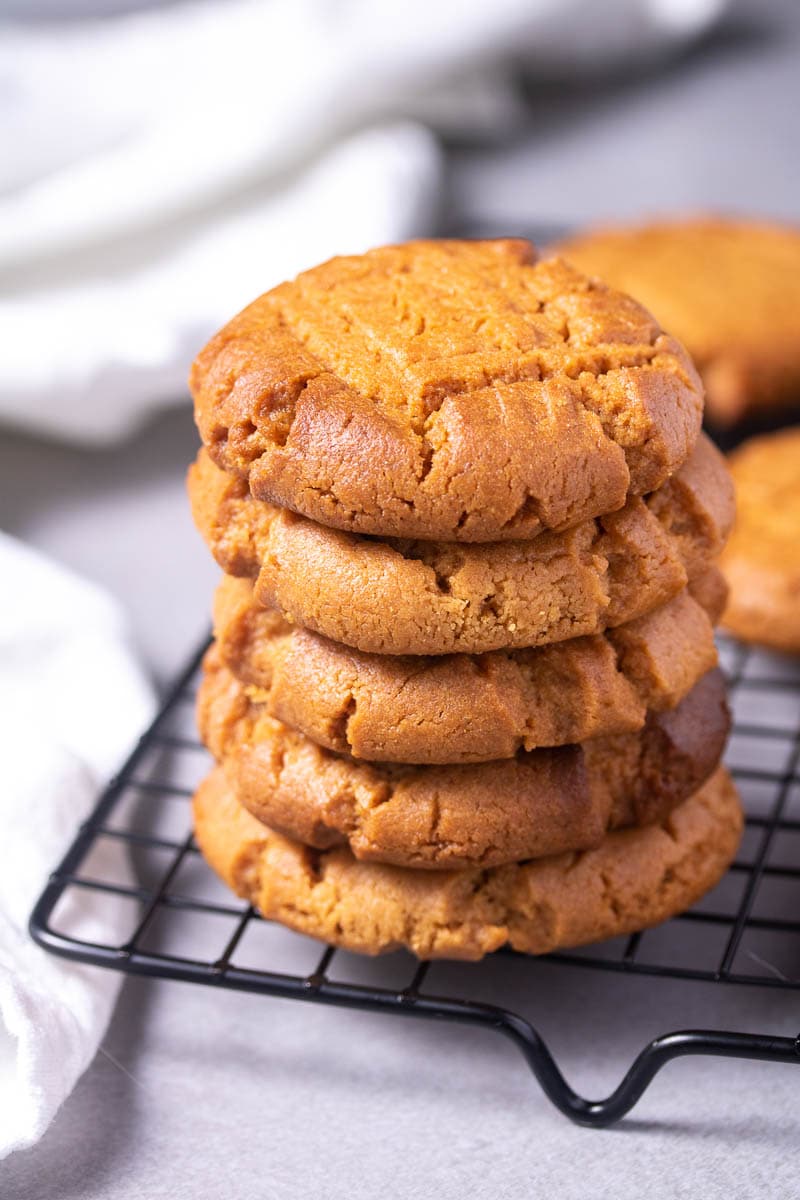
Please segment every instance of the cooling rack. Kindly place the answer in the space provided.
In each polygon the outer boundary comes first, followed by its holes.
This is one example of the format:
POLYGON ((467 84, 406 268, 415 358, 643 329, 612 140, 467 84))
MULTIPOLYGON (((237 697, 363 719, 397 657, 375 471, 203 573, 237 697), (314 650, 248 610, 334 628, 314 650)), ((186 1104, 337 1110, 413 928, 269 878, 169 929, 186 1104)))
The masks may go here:
MULTIPOLYGON (((52 875, 32 914, 30 930, 37 943, 58 955, 132 974, 164 978, 408 1017, 424 1017, 488 1027, 513 1039, 550 1101, 576 1123, 608 1126, 630 1110, 666 1061, 685 1055, 720 1055, 800 1064, 800 1038, 705 1030, 673 1032, 653 1040, 640 1053, 615 1091, 603 1100, 589 1101, 572 1090, 533 1024, 512 1009, 467 998, 457 990, 431 992, 425 984, 431 965, 402 954, 374 962, 366 983, 354 956, 273 925, 225 891, 202 861, 191 837, 189 803, 193 788, 209 767, 208 757, 194 734, 193 706, 202 646, 175 684, 154 721, 103 795, 52 875)), ((727 756, 747 809, 746 831, 739 857, 722 883, 691 910, 655 929, 588 948, 549 956, 550 960, 598 970, 800 990, 800 664, 720 638, 721 660, 728 676, 734 725, 727 756)), ((492 956, 466 970, 491 974, 499 956, 492 956)), ((503 951, 524 971, 540 961, 503 951)))

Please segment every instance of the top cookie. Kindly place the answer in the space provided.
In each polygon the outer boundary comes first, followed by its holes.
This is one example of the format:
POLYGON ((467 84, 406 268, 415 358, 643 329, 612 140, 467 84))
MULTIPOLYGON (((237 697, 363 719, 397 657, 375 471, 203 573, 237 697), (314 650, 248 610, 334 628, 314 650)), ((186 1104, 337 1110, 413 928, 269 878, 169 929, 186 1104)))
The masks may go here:
POLYGON ((745 221, 702 219, 596 231, 561 243, 557 250, 579 268, 631 293, 655 313, 659 320, 684 343, 704 379, 708 419, 718 426, 727 426, 747 415, 789 402, 800 403, 800 230, 745 221))
POLYGON ((422 241, 332 260, 261 296, 212 339, 193 364, 190 381, 199 431, 216 463, 248 478, 252 495, 336 528, 385 536, 474 542, 532 537, 544 529, 563 529, 623 507, 627 495, 654 491, 685 461, 695 443, 702 416, 702 386, 687 354, 639 304, 558 260, 537 262, 534 247, 521 239, 488 241, 422 241))

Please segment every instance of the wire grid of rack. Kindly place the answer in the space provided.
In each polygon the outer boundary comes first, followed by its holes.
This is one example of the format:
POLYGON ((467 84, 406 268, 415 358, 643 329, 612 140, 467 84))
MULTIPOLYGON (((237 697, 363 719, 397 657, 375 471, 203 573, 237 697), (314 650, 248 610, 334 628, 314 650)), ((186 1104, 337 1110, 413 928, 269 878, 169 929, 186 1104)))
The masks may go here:
MULTIPOLYGON (((352 956, 273 925, 223 889, 199 856, 191 834, 189 804, 194 786, 208 769, 209 759, 194 732, 193 706, 202 647, 194 657, 117 777, 112 781, 47 884, 31 918, 31 934, 44 947, 60 955, 126 972, 409 1016, 430 1017, 491 1027, 515 1040, 548 1097, 564 1114, 583 1124, 610 1124, 632 1108, 663 1063, 681 1055, 710 1054, 800 1063, 800 1039, 709 1030, 667 1034, 646 1045, 617 1089, 602 1101, 588 1101, 571 1090, 542 1039, 527 1019, 505 1007, 425 990, 430 965, 403 954, 393 956, 384 980, 359 982, 351 967, 336 973, 337 959, 352 963, 352 956), (93 916, 77 918, 73 900, 77 892, 94 896, 93 916), (127 924, 124 937, 109 938, 107 917, 114 905, 114 928, 127 924)), ((745 802, 748 823, 739 856, 722 883, 691 910, 653 930, 599 945, 549 956, 553 961, 619 972, 800 990, 800 663, 750 649, 721 637, 720 655, 727 674, 734 722, 727 758, 745 802)), ((468 970, 491 973, 494 955, 468 970)))

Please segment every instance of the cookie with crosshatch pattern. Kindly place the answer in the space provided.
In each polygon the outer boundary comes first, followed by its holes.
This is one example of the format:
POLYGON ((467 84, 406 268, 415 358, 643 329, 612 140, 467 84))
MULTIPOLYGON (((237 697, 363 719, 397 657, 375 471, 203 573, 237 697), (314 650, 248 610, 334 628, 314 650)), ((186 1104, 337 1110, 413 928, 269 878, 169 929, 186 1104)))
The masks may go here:
POLYGON ((203 741, 222 764, 235 793, 249 811, 270 826, 320 849, 348 841, 356 857, 420 868, 487 866, 597 845, 607 829, 657 821, 700 786, 719 763, 729 726, 724 685, 720 672, 709 672, 674 710, 649 714, 642 731, 588 740, 582 745, 522 752, 509 760, 442 766, 358 762, 348 756, 333 754, 273 718, 221 664, 215 648, 207 654, 198 699, 198 724, 203 741))
POLYGON ((342 530, 386 536, 470 542, 526 538, 618 510, 629 497, 658 489, 687 459, 699 433, 703 404, 701 383, 685 350, 636 302, 558 260, 537 261, 534 247, 521 239, 487 241, 421 241, 333 259, 262 295, 219 332, 198 355, 189 378, 201 437, 218 466, 247 478, 253 496, 342 530))
POLYGON ((300 625, 367 652, 387 654, 480 653, 496 649, 538 645, 594 633, 630 621, 664 603, 703 573, 722 549, 733 519, 733 490, 723 457, 703 435, 684 466, 658 490, 645 498, 634 497, 617 513, 585 521, 566 533, 547 533, 531 540, 476 545, 382 540, 338 531, 251 498, 245 481, 220 470, 203 451, 189 472, 188 487, 195 521, 221 567, 228 573, 255 579, 255 597, 300 625))
POLYGON ((377 954, 406 947, 422 958, 478 959, 506 944, 533 955, 615 937, 652 926, 686 909, 717 884, 736 854, 744 818, 735 785, 722 767, 660 824, 613 832, 593 849, 484 870, 426 871, 359 861, 343 845, 324 851, 309 848, 271 831, 242 807, 218 767, 200 786, 194 800, 195 838, 208 863, 235 892, 265 915, 303 933, 360 953, 377 954))
POLYGON ((724 601, 724 584, 714 568, 710 583, 695 585, 700 604, 686 591, 651 613, 612 631, 531 649, 492 652, 486 655, 390 656, 364 654, 288 622, 254 602, 251 582, 226 576, 217 590, 214 607, 215 636, 220 659, 269 714, 329 749, 368 760, 420 763, 478 762, 512 757, 519 750, 580 742, 592 737, 639 730, 649 710, 663 711, 676 705, 717 661, 713 629, 724 601))

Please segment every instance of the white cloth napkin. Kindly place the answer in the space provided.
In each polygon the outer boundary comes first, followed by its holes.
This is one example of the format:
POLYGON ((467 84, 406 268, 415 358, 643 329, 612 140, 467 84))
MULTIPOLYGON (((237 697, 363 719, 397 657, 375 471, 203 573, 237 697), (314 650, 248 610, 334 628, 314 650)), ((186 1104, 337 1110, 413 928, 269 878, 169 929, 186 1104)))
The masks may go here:
MULTIPOLYGON (((515 69, 546 75, 615 69, 621 63, 640 65, 696 36, 720 15, 726 0, 453 0, 229 0, 225 3, 187 3, 99 20, 10 25, 0 35, 0 144, 14 149, 0 158, 0 330, 0 419, 69 439, 98 443, 124 435, 155 408, 184 398, 187 367, 198 347, 222 321, 270 285, 335 253, 354 252, 429 229, 440 193, 441 161, 433 129, 486 134, 511 128, 524 111, 514 88, 515 69)), ((61 0, 55 11, 69 13, 70 0, 61 0)))
MULTIPOLYGON (((0 842, 3 851, 0 875, 0 1156, 37 1140, 98 1049, 121 979, 113 972, 68 963, 41 950, 27 936, 27 921, 36 898, 91 806, 100 785, 113 774, 151 714, 154 698, 129 646, 122 614, 100 590, 47 561, 0 533, 0 741, 4 780, 0 790, 0 842)), ((73 892, 69 910, 59 914, 71 933, 89 940, 122 938, 123 905, 104 897, 101 923, 93 914, 91 895, 73 892)), ((126 870, 125 861, 111 862, 117 848, 109 844, 106 862, 98 860, 93 870, 126 870)))

